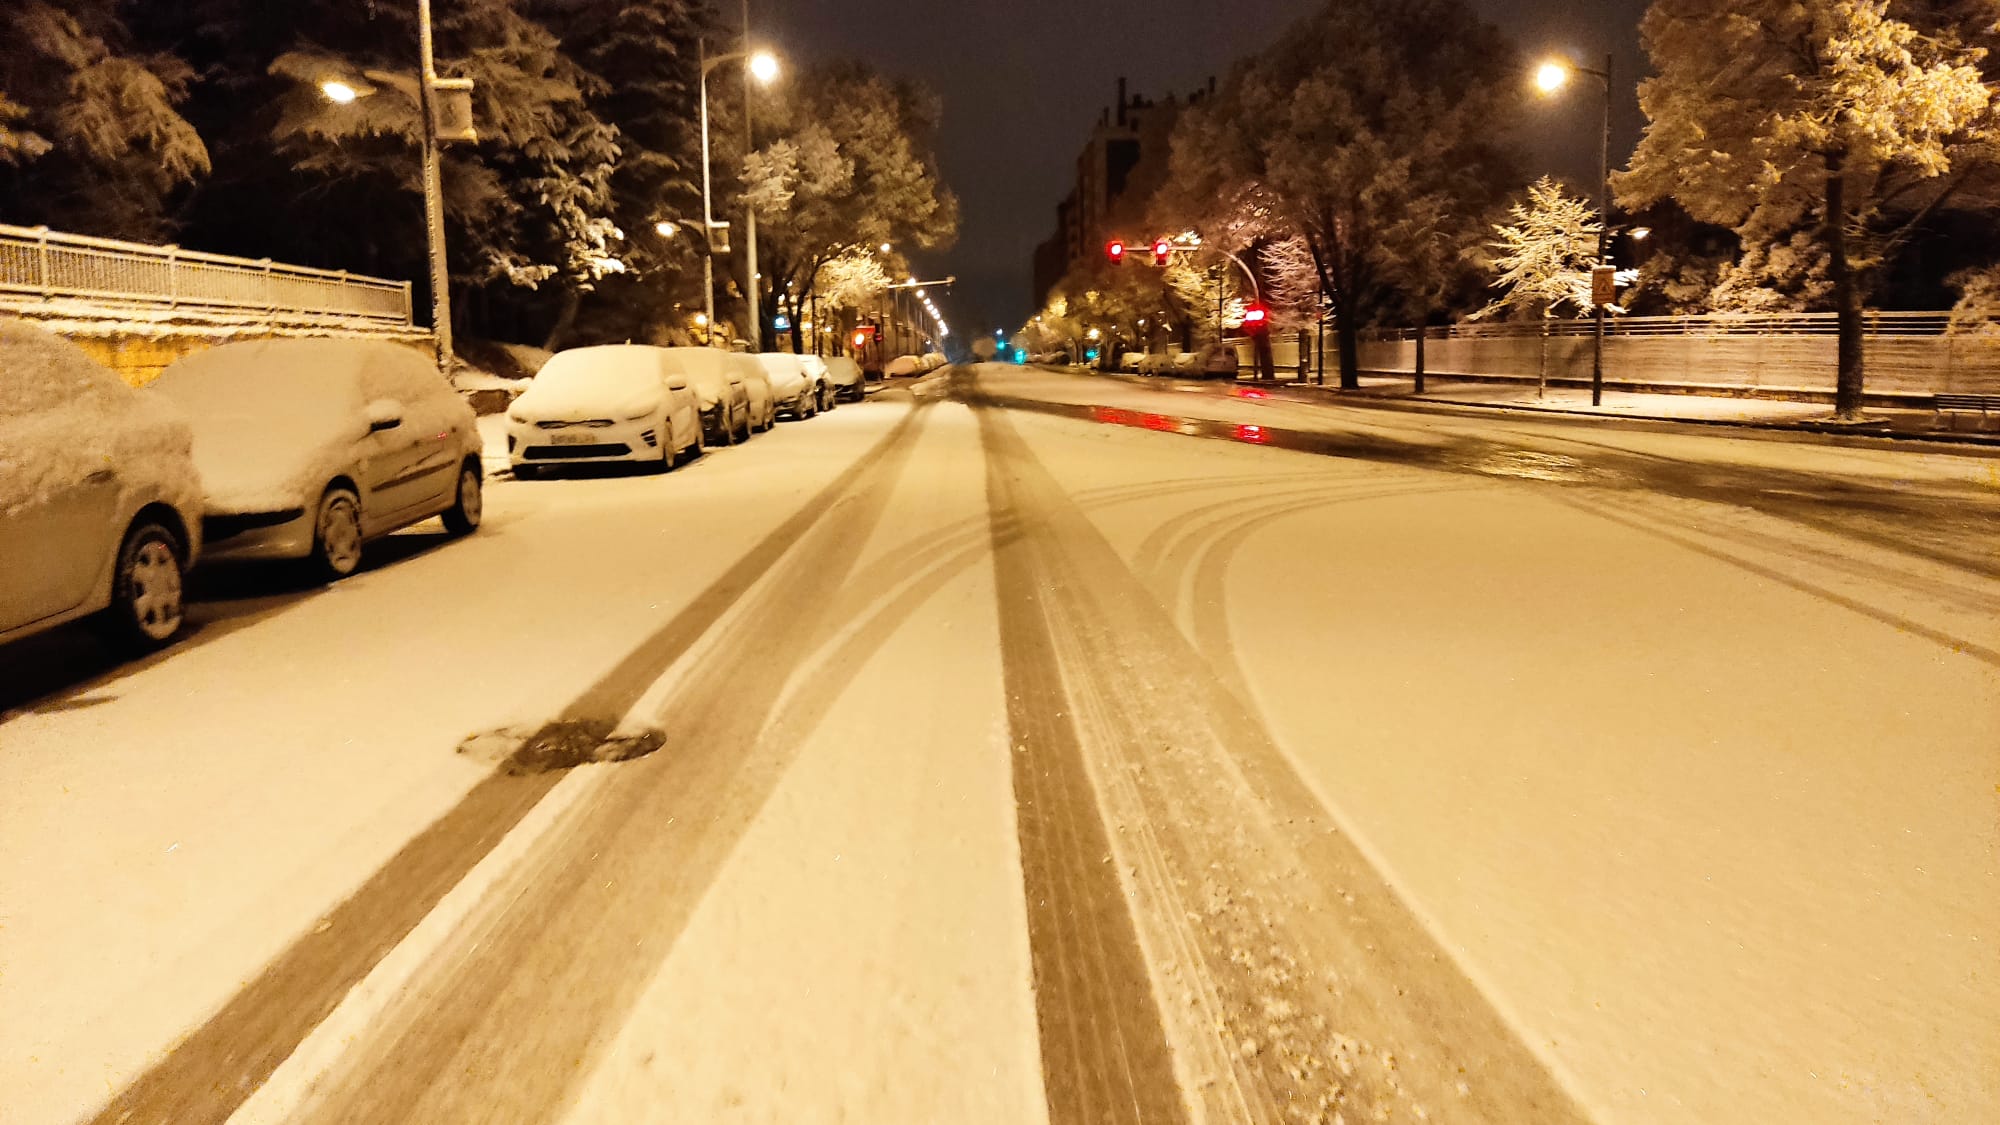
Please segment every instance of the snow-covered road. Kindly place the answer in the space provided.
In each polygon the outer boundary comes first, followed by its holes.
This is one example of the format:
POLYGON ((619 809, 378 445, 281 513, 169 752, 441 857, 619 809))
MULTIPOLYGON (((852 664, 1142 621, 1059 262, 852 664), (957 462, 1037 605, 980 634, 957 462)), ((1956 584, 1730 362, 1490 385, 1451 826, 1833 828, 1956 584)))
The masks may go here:
POLYGON ((1836 1122, 2000 1120, 2000 457, 1641 425, 1324 406, 1213 388, 984 367, 794 425, 671 474, 489 484, 487 528, 464 543, 419 528, 385 543, 363 576, 317 591, 250 574, 209 578, 191 637, 159 659, 113 668, 68 632, 0 652, 0 1120, 33 1122, 1221 1122, 1360 1121, 1836 1122), (563 767, 618 734, 657 733, 665 744, 637 759, 563 767))

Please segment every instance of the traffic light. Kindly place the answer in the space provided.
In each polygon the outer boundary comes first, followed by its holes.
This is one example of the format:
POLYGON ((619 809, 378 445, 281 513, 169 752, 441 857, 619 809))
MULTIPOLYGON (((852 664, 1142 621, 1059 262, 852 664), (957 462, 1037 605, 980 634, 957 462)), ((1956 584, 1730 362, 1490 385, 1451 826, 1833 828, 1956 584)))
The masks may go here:
POLYGON ((1155 265, 1163 268, 1170 264, 1172 256, 1172 245, 1167 239, 1162 238, 1155 241, 1152 250, 1155 265))
POLYGON ((865 348, 870 340, 870 332, 866 329, 855 331, 853 338, 853 345, 855 349, 860 350, 865 348))
POLYGON ((1107 244, 1106 249, 1107 257, 1113 265, 1123 264, 1126 248, 1122 240, 1112 240, 1107 244))
POLYGON ((1267 308, 1260 304, 1253 304, 1246 307, 1243 317, 1243 328, 1248 332, 1255 334, 1262 333, 1269 329, 1269 313, 1267 308))

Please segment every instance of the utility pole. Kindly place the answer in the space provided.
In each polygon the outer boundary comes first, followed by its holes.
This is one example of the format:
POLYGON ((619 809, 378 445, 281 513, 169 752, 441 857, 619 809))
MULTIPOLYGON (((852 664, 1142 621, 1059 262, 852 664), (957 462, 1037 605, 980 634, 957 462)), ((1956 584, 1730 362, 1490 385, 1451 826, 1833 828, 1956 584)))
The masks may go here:
POLYGON ((454 356, 442 195, 440 145, 436 116, 437 94, 430 0, 418 0, 418 28, 420 59, 419 112, 422 119, 422 181, 425 203, 434 338, 439 371, 448 375, 454 363, 454 356))
POLYGON ((714 242, 715 232, 712 208, 712 182, 710 152, 710 113, 707 82, 708 68, 705 37, 698 39, 698 61, 700 80, 700 121, 702 160, 704 271, 708 346, 714 346, 716 318, 714 263, 714 242))
MULTIPOLYGON (((1611 224, 1610 173, 1611 126, 1611 103, 1614 78, 1615 54, 1607 53, 1603 74, 1604 92, 1601 141, 1599 212, 1600 226, 1598 237, 1597 263, 1600 269, 1609 266, 1608 249, 1611 224)), ((1594 334, 1592 388, 1592 406, 1601 405, 1603 393, 1603 357, 1606 314, 1606 302, 1594 300, 1594 334)))

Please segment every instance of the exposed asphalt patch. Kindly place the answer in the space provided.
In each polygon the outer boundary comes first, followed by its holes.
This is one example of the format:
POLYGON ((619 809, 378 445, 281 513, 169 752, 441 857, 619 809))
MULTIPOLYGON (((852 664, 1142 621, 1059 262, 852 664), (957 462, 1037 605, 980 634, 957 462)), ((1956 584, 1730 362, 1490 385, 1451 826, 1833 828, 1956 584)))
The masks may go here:
POLYGON ((501 772, 515 777, 563 771, 586 764, 623 762, 649 755, 665 745, 665 733, 659 730, 619 731, 614 723, 599 721, 560 720, 534 730, 506 729, 470 737, 458 747, 459 754, 496 764, 501 772))

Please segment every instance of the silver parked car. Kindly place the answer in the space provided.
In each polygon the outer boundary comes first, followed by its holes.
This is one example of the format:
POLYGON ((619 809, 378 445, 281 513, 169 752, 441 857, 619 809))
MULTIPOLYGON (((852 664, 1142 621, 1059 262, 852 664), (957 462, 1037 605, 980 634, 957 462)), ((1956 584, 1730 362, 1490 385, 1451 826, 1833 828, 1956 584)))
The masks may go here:
POLYGON ((712 444, 729 445, 748 438, 752 432, 752 393, 747 381, 747 368, 740 362, 728 358, 733 354, 715 349, 691 348, 667 349, 683 355, 683 368, 687 373, 697 397, 703 431, 707 441, 712 444))
POLYGON ((472 410, 446 382, 425 352, 394 343, 358 339, 278 339, 226 344, 174 362, 147 391, 182 407, 194 428, 194 458, 205 494, 203 526, 208 558, 216 560, 309 560, 324 579, 343 578, 360 568, 365 543, 440 514, 451 533, 466 534, 478 527, 483 513, 481 446, 472 410))
POLYGON ((508 454, 516 479, 530 479, 550 466, 638 462, 668 468, 703 452, 704 444, 696 397, 689 374, 668 349, 641 345, 614 345, 566 350, 551 357, 508 411, 508 454))
POLYGON ((819 381, 809 372, 799 356, 787 353, 765 353, 755 357, 767 375, 780 413, 789 415, 794 419, 804 419, 816 415, 820 408, 819 381))
POLYGON ((826 378, 832 398, 858 402, 865 398, 865 375, 857 361, 850 357, 839 356, 825 358, 826 378))
POLYGON ((192 433, 180 410, 135 390, 72 344, 19 321, 0 319, 0 643, 96 614, 121 640, 143 650, 169 642, 183 624, 183 579, 201 551, 201 488, 191 454, 192 433))

